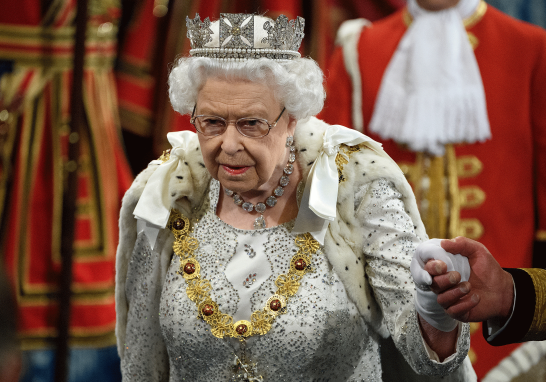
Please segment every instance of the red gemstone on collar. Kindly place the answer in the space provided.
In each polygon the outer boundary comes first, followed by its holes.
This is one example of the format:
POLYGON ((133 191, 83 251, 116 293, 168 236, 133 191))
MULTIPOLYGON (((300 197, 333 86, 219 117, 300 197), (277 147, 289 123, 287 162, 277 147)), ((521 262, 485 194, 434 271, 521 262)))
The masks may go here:
POLYGON ((271 310, 276 311, 278 311, 281 307, 282 305, 280 300, 276 299, 272 301, 271 300, 270 306, 271 310))
POLYGON ((205 316, 211 316, 214 312, 214 307, 211 305, 207 304, 203 307, 202 312, 205 316))
POLYGON ((185 273, 190 275, 194 273, 196 269, 195 264, 189 262, 187 263, 186 263, 184 267, 184 271, 185 273))
POLYGON ((303 259, 299 259, 295 261, 295 268, 300 271, 304 270, 305 269, 307 265, 305 261, 303 259))
POLYGON ((184 220, 180 218, 177 218, 173 223, 173 228, 177 230, 182 230, 184 228, 185 224, 184 220))
POLYGON ((248 328, 247 325, 243 324, 241 324, 237 326, 235 330, 240 335, 242 335, 247 332, 248 328))

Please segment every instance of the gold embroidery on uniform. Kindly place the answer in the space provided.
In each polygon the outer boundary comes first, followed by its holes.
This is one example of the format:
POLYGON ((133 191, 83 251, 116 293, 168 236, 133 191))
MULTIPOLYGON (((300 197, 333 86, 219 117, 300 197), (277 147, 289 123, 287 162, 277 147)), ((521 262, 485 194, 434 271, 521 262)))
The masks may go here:
POLYGON ((529 269, 522 269, 525 271, 531 276, 535 289, 536 294, 535 303, 535 309, 532 323, 523 341, 532 340, 540 340, 545 338, 546 326, 546 270, 537 268, 533 268, 529 269))
POLYGON ((414 165, 410 163, 403 162, 399 162, 398 165, 406 178, 408 182, 413 183, 414 175, 414 171, 415 165, 414 165))
POLYGON ((427 209, 425 221, 427 232, 430 237, 445 238, 447 229, 447 223, 445 183, 445 166, 444 157, 431 157, 428 175, 429 175, 429 186, 426 199, 427 201, 427 209))
POLYGON ((456 158, 457 173, 458 177, 463 178, 469 178, 474 177, 480 174, 483 168, 483 164, 476 156, 470 155, 462 156, 456 158))
POLYGON ((472 365, 474 365, 477 361, 477 356, 475 351, 474 351, 471 347, 468 352, 468 356, 470 360, 472 365))
POLYGON ((479 39, 471 32, 467 32, 467 36, 470 44, 474 51, 476 49, 479 44, 479 39))
POLYGON ((211 333, 218 338, 228 337, 243 338, 255 335, 264 335, 269 331, 276 316, 286 312, 286 305, 289 298, 297 293, 302 279, 305 274, 313 271, 311 264, 312 255, 319 249, 319 244, 309 233, 297 235, 294 243, 300 248, 290 261, 290 268, 287 274, 280 274, 275 282, 278 289, 274 295, 270 297, 263 308, 252 313, 250 320, 240 320, 234 323, 232 316, 221 312, 216 302, 211 298, 210 293, 212 287, 209 281, 201 278, 199 261, 193 256, 199 244, 196 238, 190 236, 190 221, 176 210, 172 210, 168 225, 175 237, 175 242, 173 246, 173 250, 180 260, 178 273, 186 279, 187 287, 186 291, 189 299, 196 303, 198 310, 198 316, 211 326, 211 333))
MULTIPOLYGON (((414 193, 428 233, 430 237, 449 238, 460 235, 461 230, 460 223, 460 212, 461 208, 480 205, 485 198, 485 194, 474 186, 459 188, 458 175, 460 171, 461 163, 456 156, 455 149, 451 143, 445 146, 446 155, 439 157, 430 157, 423 153, 416 153, 416 164, 406 166, 411 178, 414 193)), ((473 224, 469 226, 467 221, 465 229, 483 233, 483 227, 473 224)))
POLYGON ((459 201, 461 208, 476 208, 481 206, 484 202, 486 198, 486 194, 482 189, 477 186, 465 186, 460 188, 459 197, 459 201))
POLYGON ((546 241, 546 230, 539 230, 536 232, 535 239, 535 240, 540 241, 546 241))
POLYGON ((413 19, 407 8, 405 8, 402 15, 404 23, 408 28, 411 24, 413 20, 413 19))
POLYGON ((461 207, 459 200, 460 200, 458 176, 457 161, 455 150, 452 144, 446 145, 447 168, 448 188, 450 204, 449 221, 448 233, 447 238, 451 238, 456 237, 459 230, 460 211, 461 207))
POLYGON ((422 201, 424 200, 423 189, 423 181, 425 174, 425 154, 419 151, 416 155, 416 160, 414 170, 412 177, 414 179, 413 184, 414 193, 417 201, 418 207, 421 211, 422 205, 422 201))
POLYGON ((483 17, 485 14, 487 10, 487 4, 486 2, 482 0, 478 6, 476 10, 472 15, 468 17, 463 20, 463 24, 467 29, 471 28, 477 24, 483 17))
POLYGON ((464 236, 473 240, 477 240, 483 235, 484 231, 484 227, 478 219, 472 218, 466 219, 460 219, 459 226, 459 233, 455 236, 464 236))

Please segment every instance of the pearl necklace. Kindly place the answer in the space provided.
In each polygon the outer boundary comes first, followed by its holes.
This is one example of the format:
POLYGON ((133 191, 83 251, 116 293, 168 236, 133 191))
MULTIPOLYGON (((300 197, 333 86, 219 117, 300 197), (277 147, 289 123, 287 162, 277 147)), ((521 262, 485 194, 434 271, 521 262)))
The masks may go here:
POLYGON ((253 224, 254 229, 259 229, 266 228, 266 223, 263 214, 267 207, 273 208, 277 203, 277 197, 283 196, 284 189, 289 183, 289 175, 293 173, 296 149, 293 143, 294 141, 292 136, 287 137, 286 146, 290 150, 288 162, 283 171, 284 172, 279 181, 279 186, 273 191, 273 195, 269 196, 266 200, 255 205, 249 202, 245 202, 242 197, 230 189, 224 188, 227 195, 233 198, 235 204, 242 207, 242 209, 250 213, 254 210, 260 214, 260 216, 256 218, 253 224))

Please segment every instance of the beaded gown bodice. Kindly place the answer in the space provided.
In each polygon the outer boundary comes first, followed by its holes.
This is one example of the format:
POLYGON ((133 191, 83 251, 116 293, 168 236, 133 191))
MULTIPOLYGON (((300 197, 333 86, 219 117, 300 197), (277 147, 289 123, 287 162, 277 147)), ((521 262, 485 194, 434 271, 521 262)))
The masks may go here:
MULTIPOLYGON (((246 339, 246 355, 256 366, 257 373, 267 381, 382 381, 379 335, 366 321, 348 294, 337 273, 345 270, 334 270, 321 246, 312 259, 313 272, 305 275, 297 292, 288 303, 286 313, 275 318, 270 331, 261 336, 253 336, 246 339)), ((128 300, 132 302, 129 308, 125 354, 122 364, 124 379, 134 381, 235 381, 233 370, 235 356, 241 354, 241 343, 235 338, 216 338, 211 334, 209 325, 198 317, 197 307, 187 296, 185 279, 178 274, 180 258, 171 255, 170 262, 163 264, 158 249, 152 250, 143 232, 138 235, 128 268, 126 290, 128 300)), ((274 283, 278 275, 288 272, 290 258, 297 252, 292 221, 275 227, 250 231, 233 228, 216 217, 216 206, 220 189, 220 184, 212 179, 209 194, 210 207, 194 226, 192 234, 200 243, 195 255, 201 266, 201 276, 212 284, 211 296, 222 312, 232 315, 234 320, 249 319, 252 312, 261 308, 276 289, 274 283)), ((389 181, 378 179, 362 188, 355 196, 355 207, 370 233, 362 253, 354 266, 365 266, 367 277, 374 290, 374 296, 383 311, 384 321, 403 354, 414 359, 427 359, 412 304, 413 285, 409 271, 409 264, 417 242, 412 221, 405 213, 401 195, 389 181)), ((157 240, 165 247, 172 246, 173 239, 166 233, 157 240)))
MULTIPOLYGON (((371 340, 369 330, 354 304, 348 298, 344 288, 320 249, 313 258, 314 272, 305 276, 298 292, 287 305, 287 313, 278 317, 267 335, 246 338, 246 355, 257 364, 258 373, 266 380, 293 381, 317 380, 345 381, 355 375, 380 373, 377 343, 371 340), (367 362, 364 368, 362 357, 367 362)), ((202 277, 211 281, 213 288, 212 295, 222 311, 233 316, 235 321, 250 318, 251 312, 260 309, 276 289, 274 282, 279 274, 288 272, 290 258, 298 251, 294 241, 296 235, 290 232, 293 222, 270 228, 251 231, 236 229, 221 221, 215 214, 215 206, 218 198, 219 184, 214 180, 210 190, 211 207, 194 229, 194 236, 201 243, 195 256, 200 260, 202 277)), ((178 273, 179 259, 173 256, 160 302, 161 327, 169 355, 171 370, 170 381, 180 381, 186 378, 193 381, 228 381, 233 374, 231 370, 235 356, 241 352, 238 339, 219 339, 213 336, 207 323, 196 318, 197 312, 195 304, 185 295, 186 283, 178 273)))

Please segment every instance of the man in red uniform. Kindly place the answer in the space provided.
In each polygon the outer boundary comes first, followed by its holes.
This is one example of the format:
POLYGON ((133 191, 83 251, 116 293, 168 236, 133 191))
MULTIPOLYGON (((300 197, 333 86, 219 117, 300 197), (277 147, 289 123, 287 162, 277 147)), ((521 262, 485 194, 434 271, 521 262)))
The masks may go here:
MULTIPOLYGON (((518 21, 479 1, 468 11, 470 4, 465 0, 410 0, 405 8, 371 25, 363 20, 353 20, 343 26, 338 34, 339 47, 332 57, 327 77, 327 102, 321 117, 328 122, 339 123, 361 130, 383 144, 385 149, 398 163, 405 173, 421 203, 421 212, 430 237, 450 238, 460 235, 480 241, 492 252, 501 266, 511 268, 528 268, 533 265, 541 267, 546 263, 546 106, 546 32, 540 28, 518 21), (441 41, 443 35, 453 36, 456 25, 432 20, 435 14, 445 18, 448 10, 466 8, 459 17, 469 48, 458 39, 441 41), (453 30, 429 30, 435 49, 427 49, 410 38, 420 36, 417 22, 420 18, 433 25, 449 25, 453 30), (475 91, 475 98, 464 98, 475 91), (427 116, 435 117, 431 123, 427 116), (425 15, 416 19, 415 14, 425 15)), ((481 379, 518 345, 491 348, 479 333, 472 336, 471 357, 478 375, 481 379)))
POLYGON ((77 168, 78 186, 74 224, 75 232, 72 271, 73 275, 69 339, 71 349, 69 381, 115 381, 121 378, 115 344, 114 264, 118 235, 118 214, 123 194, 130 184, 132 178, 119 137, 118 109, 112 71, 116 50, 116 38, 119 9, 116 2, 97 1, 89 3, 83 83, 83 102, 85 106, 85 133, 70 133, 70 98, 73 69, 75 0, 45 1, 24 0, 20 2, 3 2, 0 17, 0 62, 7 69, 0 80, 0 152, 2 161, 0 168, 0 257, 14 286, 18 311, 18 332, 23 350, 24 370, 23 380, 53 380, 54 348, 58 322, 61 238, 63 203, 63 191, 67 183, 67 172, 77 168), (68 145, 77 141, 81 147, 78 165, 68 161, 68 145))

